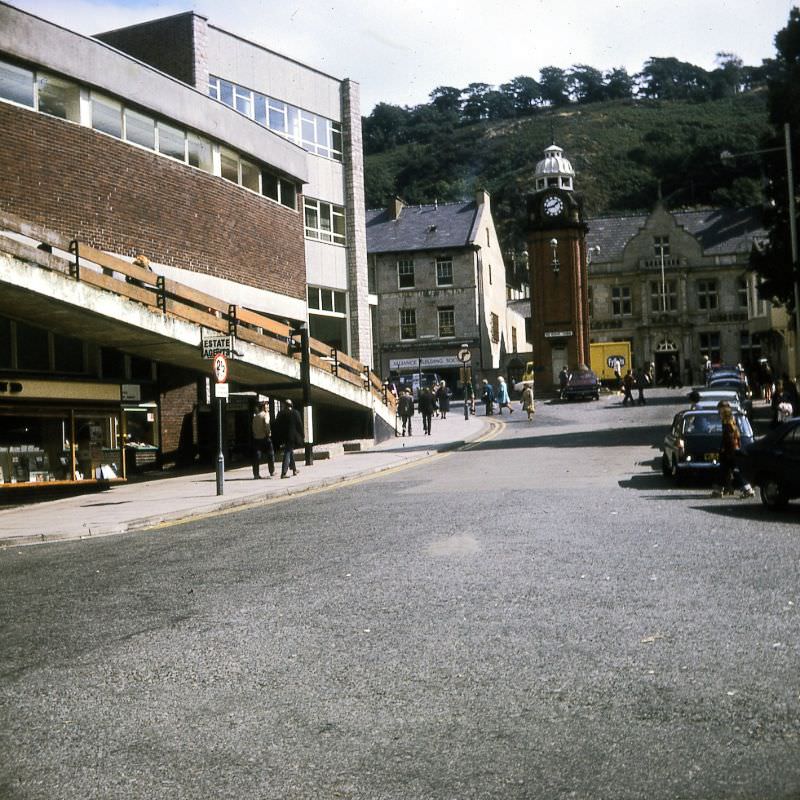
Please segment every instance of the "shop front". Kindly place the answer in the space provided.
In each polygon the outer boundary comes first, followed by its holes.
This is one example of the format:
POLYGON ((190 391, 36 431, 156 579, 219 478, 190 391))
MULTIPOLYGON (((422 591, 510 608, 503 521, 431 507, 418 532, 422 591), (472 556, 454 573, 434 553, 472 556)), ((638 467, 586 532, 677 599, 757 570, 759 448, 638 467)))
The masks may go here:
POLYGON ((124 416, 120 385, 108 383, 0 377, 0 493, 20 488, 81 484, 85 485, 118 482, 126 480, 126 469, 123 454, 125 447, 124 416))

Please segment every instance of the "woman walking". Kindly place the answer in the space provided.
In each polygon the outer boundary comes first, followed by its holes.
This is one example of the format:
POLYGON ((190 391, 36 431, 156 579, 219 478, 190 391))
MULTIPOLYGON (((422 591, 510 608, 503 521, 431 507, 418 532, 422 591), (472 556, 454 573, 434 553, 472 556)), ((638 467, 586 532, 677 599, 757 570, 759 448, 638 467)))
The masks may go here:
POLYGON ((511 408, 509 395, 505 380, 502 376, 498 376, 497 397, 498 409, 501 416, 503 408, 507 408, 510 414, 513 414, 513 408, 511 408))
POLYGON ((526 384, 522 393, 522 408, 527 414, 528 421, 532 421, 532 416, 535 412, 534 395, 532 384, 526 384))

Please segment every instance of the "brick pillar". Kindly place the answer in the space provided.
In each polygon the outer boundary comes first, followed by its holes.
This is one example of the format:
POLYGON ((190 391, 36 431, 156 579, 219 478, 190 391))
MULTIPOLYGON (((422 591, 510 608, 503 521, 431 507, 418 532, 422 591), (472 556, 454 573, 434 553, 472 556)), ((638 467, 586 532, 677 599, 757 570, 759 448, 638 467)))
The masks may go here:
POLYGON ((349 79, 342 82, 343 167, 345 182, 347 255, 349 298, 351 355, 374 370, 370 313, 368 298, 368 270, 365 221, 364 178, 363 154, 360 103, 360 86, 349 79))

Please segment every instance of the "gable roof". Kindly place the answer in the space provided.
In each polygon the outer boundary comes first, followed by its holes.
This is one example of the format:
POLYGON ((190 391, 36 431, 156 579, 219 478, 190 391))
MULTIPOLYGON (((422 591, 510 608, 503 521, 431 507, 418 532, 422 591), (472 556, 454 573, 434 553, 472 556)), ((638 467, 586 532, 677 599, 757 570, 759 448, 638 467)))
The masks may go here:
MULTIPOLYGON (((748 253, 752 247, 753 240, 765 237, 767 233, 761 221, 760 209, 756 207, 738 209, 708 209, 696 211, 669 212, 679 226, 697 239, 706 255, 742 253, 748 253)), ((601 248, 592 261, 598 263, 620 261, 626 244, 642 230, 651 214, 620 217, 600 217, 587 220, 588 227, 587 246, 601 248)))
POLYGON ((397 219, 392 218, 389 209, 374 209, 366 211, 366 226, 367 248, 369 253, 399 252, 468 247, 471 243, 471 233, 478 209, 474 201, 458 203, 439 204, 403 207, 397 219))

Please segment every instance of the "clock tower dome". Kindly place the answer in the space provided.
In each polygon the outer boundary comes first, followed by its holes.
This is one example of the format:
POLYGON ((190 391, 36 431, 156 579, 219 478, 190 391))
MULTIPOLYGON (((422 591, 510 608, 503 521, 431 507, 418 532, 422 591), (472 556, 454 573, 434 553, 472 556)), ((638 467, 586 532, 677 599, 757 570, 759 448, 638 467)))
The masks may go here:
POLYGON ((587 230, 581 201, 574 193, 574 170, 560 147, 554 144, 544 150, 544 157, 537 165, 534 177, 535 189, 527 198, 527 232, 530 272, 533 352, 537 386, 548 389, 558 385, 558 374, 565 364, 572 371, 577 365, 589 363, 588 281, 585 237, 587 230))

